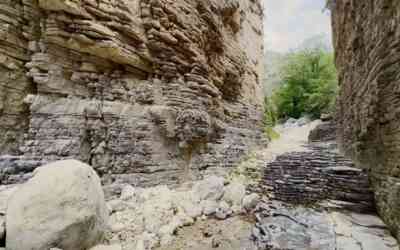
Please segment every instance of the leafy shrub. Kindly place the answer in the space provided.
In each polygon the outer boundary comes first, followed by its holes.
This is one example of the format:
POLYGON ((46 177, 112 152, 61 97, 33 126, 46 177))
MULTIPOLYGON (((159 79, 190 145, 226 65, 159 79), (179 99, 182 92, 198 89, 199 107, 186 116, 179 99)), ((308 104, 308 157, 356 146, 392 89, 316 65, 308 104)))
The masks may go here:
POLYGON ((275 131, 273 127, 269 126, 265 126, 264 131, 266 137, 270 140, 275 140, 280 138, 280 134, 276 131, 275 131))
POLYGON ((266 97, 265 96, 264 103, 265 110, 264 113, 264 125, 270 127, 272 127, 276 125, 278 121, 277 113, 276 108, 271 99, 272 98, 266 97))
POLYGON ((334 63, 333 54, 325 52, 319 49, 314 49, 310 50, 304 50, 291 53, 288 57, 288 61, 282 70, 283 85, 272 95, 272 99, 266 103, 266 119, 274 120, 291 118, 300 118, 301 116, 308 115, 314 118, 319 118, 322 113, 329 112, 333 110, 337 93, 337 75, 334 63), (270 112, 276 112, 273 114, 270 112))

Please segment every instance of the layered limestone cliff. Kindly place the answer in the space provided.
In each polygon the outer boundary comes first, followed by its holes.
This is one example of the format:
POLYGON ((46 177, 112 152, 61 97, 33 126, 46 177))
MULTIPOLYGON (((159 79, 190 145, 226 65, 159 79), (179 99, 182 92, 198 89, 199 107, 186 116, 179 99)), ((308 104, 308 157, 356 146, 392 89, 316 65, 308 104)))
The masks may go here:
POLYGON ((374 187, 377 206, 380 214, 396 235, 400 239, 400 171, 400 76, 399 72, 400 64, 400 2, 396 0, 373 0, 369 1, 349 0, 336 0, 331 3, 333 14, 334 43, 336 50, 336 62, 339 74, 340 86, 340 94, 338 102, 338 129, 339 139, 344 151, 348 153, 369 171, 371 181, 374 187))
POLYGON ((262 140, 262 37, 262 9, 260 0, 35 0, 0 0, 0 156, 0 182, 4 184, 23 180, 39 164, 65 158, 75 158, 91 164, 106 182, 118 179, 138 185, 178 182, 181 178, 197 177, 203 169, 228 168, 234 165, 243 154, 262 140))

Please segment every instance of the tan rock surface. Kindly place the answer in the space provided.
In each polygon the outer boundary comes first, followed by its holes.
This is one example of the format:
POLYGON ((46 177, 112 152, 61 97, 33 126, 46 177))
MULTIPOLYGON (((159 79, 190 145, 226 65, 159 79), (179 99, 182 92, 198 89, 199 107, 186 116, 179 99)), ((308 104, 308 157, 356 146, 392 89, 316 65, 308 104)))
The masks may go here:
POLYGON ((359 166, 369 170, 375 192, 375 196, 379 212, 394 234, 400 239, 400 214, 398 208, 400 204, 400 167, 399 163, 400 151, 399 113, 400 109, 399 94, 399 49, 400 49, 398 28, 400 24, 400 2, 395 0, 383 1, 377 0, 360 2, 356 0, 337 0, 332 2, 334 39, 336 54, 336 62, 341 87, 338 102, 338 131, 339 139, 344 151, 353 157, 357 161, 359 166))
POLYGON ((231 167, 252 147, 262 142, 262 55, 262 12, 261 1, 233 0, 191 0, 187 1, 117 0, 94 1, 90 0, 27 0, 21 1, 5 0, 0 3, 2 14, 0 20, 0 143, 0 165, 7 165, 7 170, 0 168, 0 182, 5 183, 21 182, 29 178, 29 172, 44 162, 73 157, 92 165, 108 184, 117 180, 137 185, 152 185, 160 183, 175 183, 181 180, 201 175, 201 171, 212 166, 231 167), (21 159, 1 159, 5 153, 24 157, 21 159))

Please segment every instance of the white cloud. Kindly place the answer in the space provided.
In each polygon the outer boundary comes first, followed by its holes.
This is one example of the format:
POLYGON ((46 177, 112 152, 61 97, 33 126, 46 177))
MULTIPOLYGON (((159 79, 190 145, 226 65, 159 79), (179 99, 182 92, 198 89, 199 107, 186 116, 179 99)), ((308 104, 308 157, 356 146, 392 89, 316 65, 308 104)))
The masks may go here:
POLYGON ((326 0, 264 0, 265 18, 264 25, 265 45, 266 49, 275 51, 284 52, 297 47, 306 39, 312 36, 323 34, 326 34, 330 39, 331 35, 330 18, 328 13, 323 11, 324 5, 326 0))

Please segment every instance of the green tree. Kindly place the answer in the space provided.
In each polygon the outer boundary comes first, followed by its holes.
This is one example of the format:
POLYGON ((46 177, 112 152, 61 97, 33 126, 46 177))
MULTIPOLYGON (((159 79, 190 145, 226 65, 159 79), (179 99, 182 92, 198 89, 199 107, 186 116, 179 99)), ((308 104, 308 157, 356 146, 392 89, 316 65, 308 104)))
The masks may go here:
MULTIPOLYGON (((337 92, 337 75, 334 63, 333 55, 320 49, 315 49, 305 50, 294 52, 289 55, 287 63, 281 70, 283 85, 273 94, 272 99, 273 104, 276 108, 276 114, 279 119, 285 119, 290 117, 299 118, 304 115, 309 115, 317 119, 323 112, 330 112, 333 108, 337 92)), ((265 110, 271 110, 270 107, 265 110)))

